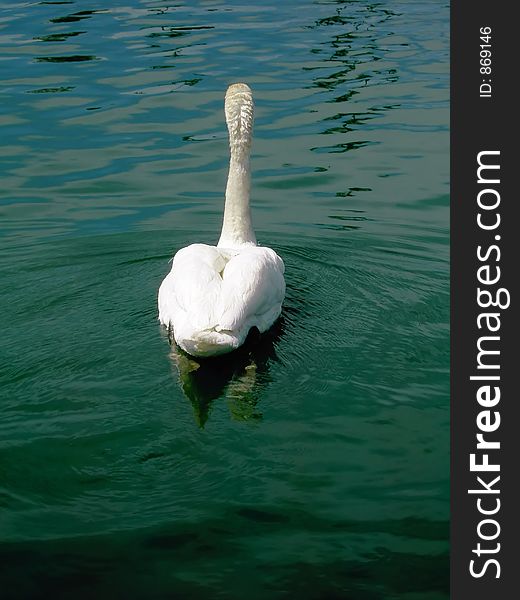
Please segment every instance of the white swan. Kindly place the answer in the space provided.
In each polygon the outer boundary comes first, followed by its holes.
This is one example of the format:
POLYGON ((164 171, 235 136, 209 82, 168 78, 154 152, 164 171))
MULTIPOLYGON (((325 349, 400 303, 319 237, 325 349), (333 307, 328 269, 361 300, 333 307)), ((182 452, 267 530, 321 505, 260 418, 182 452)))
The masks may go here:
POLYGON ((175 341, 184 351, 193 356, 211 356, 230 352, 243 344, 250 330, 255 327, 262 333, 270 328, 280 314, 285 293, 284 262, 271 248, 257 246, 252 224, 249 200, 250 188, 250 153, 253 119, 253 100, 250 88, 244 82, 229 86, 225 99, 225 115, 229 133, 230 161, 226 190, 223 225, 218 245, 193 244, 178 251, 174 256, 171 270, 160 286, 158 297, 159 321, 172 330, 175 341))

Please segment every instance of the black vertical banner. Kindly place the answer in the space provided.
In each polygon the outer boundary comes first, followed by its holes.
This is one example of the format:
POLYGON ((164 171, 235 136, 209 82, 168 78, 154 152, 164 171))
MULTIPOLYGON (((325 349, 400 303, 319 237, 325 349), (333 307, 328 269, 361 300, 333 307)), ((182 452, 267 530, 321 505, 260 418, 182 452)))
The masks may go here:
POLYGON ((493 2, 453 0, 451 8, 451 429, 451 599, 456 600, 506 600, 519 597, 520 566, 518 562, 520 530, 520 398, 515 378, 520 376, 518 281, 520 277, 520 232, 515 218, 520 200, 520 195, 513 185, 520 172, 519 151, 512 146, 519 134, 516 83, 516 40, 520 38, 513 11, 514 3, 497 0, 493 2))

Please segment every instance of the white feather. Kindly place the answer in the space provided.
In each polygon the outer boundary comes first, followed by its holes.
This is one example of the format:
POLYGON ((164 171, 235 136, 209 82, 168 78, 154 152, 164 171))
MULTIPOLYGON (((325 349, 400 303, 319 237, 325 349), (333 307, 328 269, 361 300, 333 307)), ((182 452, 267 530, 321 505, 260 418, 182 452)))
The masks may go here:
POLYGON ((251 220, 249 201, 250 176, 249 157, 252 131, 253 109, 251 90, 244 84, 234 84, 227 89, 225 107, 230 140, 231 158, 227 185, 223 227, 218 245, 193 244, 178 251, 174 257, 171 270, 160 286, 158 300, 160 322, 171 329, 175 340, 182 349, 194 356, 212 356, 232 351, 243 344, 251 328, 256 327, 260 333, 267 331, 280 314, 285 293, 284 266, 282 259, 270 248, 257 246, 251 220))

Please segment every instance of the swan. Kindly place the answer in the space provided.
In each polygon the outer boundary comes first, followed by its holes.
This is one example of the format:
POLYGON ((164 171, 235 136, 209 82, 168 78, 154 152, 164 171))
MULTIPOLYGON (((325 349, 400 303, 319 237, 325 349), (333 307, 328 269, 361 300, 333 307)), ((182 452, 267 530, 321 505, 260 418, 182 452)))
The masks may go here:
POLYGON ((221 234, 217 246, 195 243, 179 250, 173 258, 171 270, 161 284, 158 294, 159 321, 168 328, 178 346, 188 354, 195 357, 210 357, 231 352, 243 344, 252 328, 256 328, 261 333, 267 331, 280 315, 285 292, 284 263, 273 249, 266 247, 258 246, 252 224, 250 205, 250 154, 254 109, 251 89, 244 82, 229 85, 225 97, 225 114, 229 135, 230 159, 221 234))

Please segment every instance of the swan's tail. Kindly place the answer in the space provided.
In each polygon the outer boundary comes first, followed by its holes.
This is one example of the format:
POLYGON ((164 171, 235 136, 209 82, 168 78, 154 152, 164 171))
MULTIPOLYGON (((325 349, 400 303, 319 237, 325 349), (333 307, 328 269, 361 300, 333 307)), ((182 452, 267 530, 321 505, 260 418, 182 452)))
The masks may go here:
POLYGON ((236 349, 240 346, 241 342, 236 336, 229 332, 219 331, 212 329, 192 333, 189 337, 174 337, 177 344, 186 352, 192 356, 197 357, 206 357, 219 355, 228 353, 236 349))

